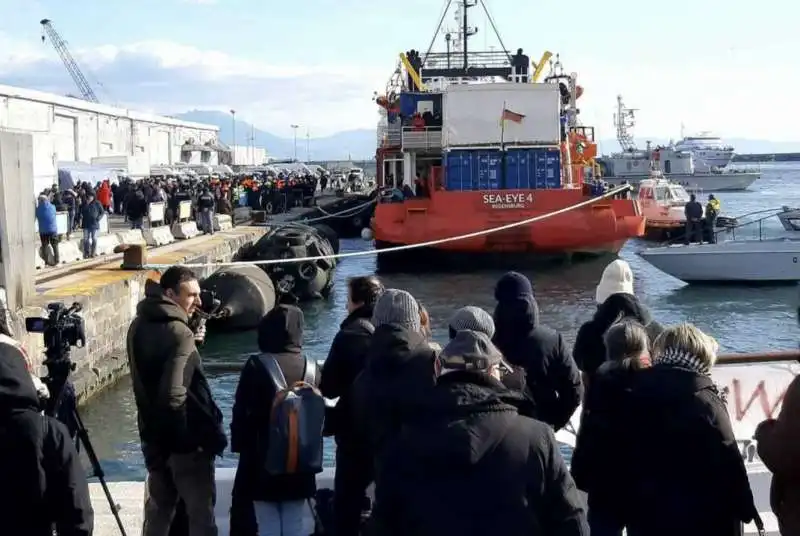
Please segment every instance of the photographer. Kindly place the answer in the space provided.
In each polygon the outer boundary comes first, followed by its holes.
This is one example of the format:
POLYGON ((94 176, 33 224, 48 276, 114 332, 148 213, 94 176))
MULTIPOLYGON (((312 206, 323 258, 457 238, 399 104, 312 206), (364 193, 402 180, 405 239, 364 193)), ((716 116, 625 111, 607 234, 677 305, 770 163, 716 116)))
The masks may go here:
POLYGON ((201 290, 196 275, 187 267, 173 266, 162 275, 159 286, 147 289, 145 299, 138 304, 137 314, 128 331, 127 350, 138 413, 139 433, 148 473, 143 536, 167 536, 178 499, 184 501, 191 536, 217 536, 214 514, 214 458, 222 453, 228 443, 222 428, 222 414, 213 400, 196 345, 196 337, 189 325, 190 319, 201 304, 201 290))
POLYGON ((33 536, 53 536, 53 528, 58 536, 90 536, 93 530, 93 512, 90 501, 87 481, 74 444, 65 425, 54 418, 45 416, 41 413, 39 394, 29 371, 24 353, 18 343, 12 339, 4 324, 0 321, 0 484, 0 517, 3 534, 33 536))

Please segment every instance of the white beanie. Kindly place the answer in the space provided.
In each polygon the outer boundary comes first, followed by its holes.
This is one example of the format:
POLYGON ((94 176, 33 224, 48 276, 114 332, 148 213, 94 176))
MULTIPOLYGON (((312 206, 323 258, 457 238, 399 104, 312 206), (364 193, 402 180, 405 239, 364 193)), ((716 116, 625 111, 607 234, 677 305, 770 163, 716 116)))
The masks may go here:
POLYGON ((596 303, 599 305, 603 303, 613 294, 622 293, 633 295, 633 276, 632 271, 628 263, 620 258, 610 263, 604 270, 600 281, 596 289, 596 303))

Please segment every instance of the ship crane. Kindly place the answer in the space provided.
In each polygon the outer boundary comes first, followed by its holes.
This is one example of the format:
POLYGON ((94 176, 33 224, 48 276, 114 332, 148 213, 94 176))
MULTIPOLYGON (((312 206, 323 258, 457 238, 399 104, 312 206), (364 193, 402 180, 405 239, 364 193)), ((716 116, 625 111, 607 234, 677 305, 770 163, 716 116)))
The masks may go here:
POLYGON ((44 43, 47 36, 60 57, 66 68, 79 90, 83 99, 95 103, 99 103, 99 100, 83 73, 67 47, 66 43, 60 35, 54 28, 50 19, 44 19, 39 22, 42 26, 42 42, 44 43))

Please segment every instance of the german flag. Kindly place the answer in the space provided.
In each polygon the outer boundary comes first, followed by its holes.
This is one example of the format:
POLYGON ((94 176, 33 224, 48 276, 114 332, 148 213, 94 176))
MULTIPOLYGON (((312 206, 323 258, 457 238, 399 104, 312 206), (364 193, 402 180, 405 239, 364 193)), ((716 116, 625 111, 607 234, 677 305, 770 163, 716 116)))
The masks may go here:
POLYGON ((511 121, 520 124, 526 116, 520 113, 514 112, 504 107, 502 115, 501 121, 505 122, 506 121, 511 121))

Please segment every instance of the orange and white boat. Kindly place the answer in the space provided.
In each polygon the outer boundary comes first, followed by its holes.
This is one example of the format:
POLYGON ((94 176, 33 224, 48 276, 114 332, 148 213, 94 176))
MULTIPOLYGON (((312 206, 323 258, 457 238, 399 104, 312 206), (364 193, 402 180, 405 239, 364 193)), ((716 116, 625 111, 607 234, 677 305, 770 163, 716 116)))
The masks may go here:
POLYGON ((660 240, 684 236, 686 228, 685 206, 690 200, 690 195, 683 186, 666 179, 657 171, 651 171, 649 178, 641 180, 638 188, 637 197, 642 215, 646 217, 646 234, 648 238, 660 240))
POLYGON ((448 52, 421 55, 413 50, 400 56, 400 63, 384 95, 376 98, 381 114, 377 155, 378 185, 396 187, 394 195, 383 197, 376 208, 372 226, 376 249, 435 241, 483 231, 541 216, 540 220, 504 230, 378 256, 381 268, 422 261, 428 267, 443 260, 482 256, 505 263, 518 254, 530 259, 618 253, 627 239, 644 235, 645 221, 634 200, 623 198, 591 200, 597 197, 583 180, 595 171, 596 146, 593 128, 578 125, 576 101, 583 92, 575 73, 565 74, 559 61, 549 62, 549 51, 533 69, 521 49, 515 56, 503 50, 487 52, 468 51, 467 13, 472 4, 460 2, 455 16, 461 26, 457 43, 449 42, 448 52), (548 65, 550 73, 542 83, 538 81, 548 65))

